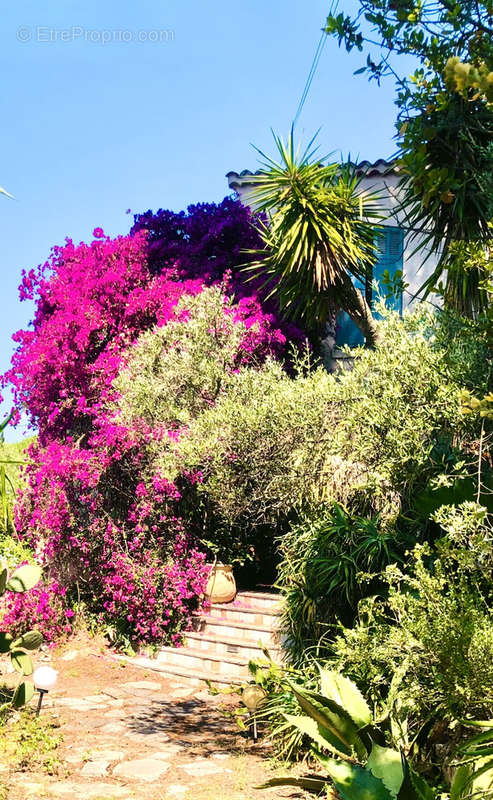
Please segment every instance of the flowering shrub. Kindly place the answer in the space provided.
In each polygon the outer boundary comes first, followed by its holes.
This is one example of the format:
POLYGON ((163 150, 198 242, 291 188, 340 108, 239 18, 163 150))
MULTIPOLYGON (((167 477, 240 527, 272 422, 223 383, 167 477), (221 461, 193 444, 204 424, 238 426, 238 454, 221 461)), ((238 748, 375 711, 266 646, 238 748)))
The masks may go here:
MULTIPOLYGON (((235 269, 244 258, 240 251, 254 245, 248 211, 229 199, 218 205, 191 207, 185 215, 162 211, 137 217, 132 234, 111 239, 98 227, 90 244, 67 242, 64 247, 56 247, 47 263, 23 275, 20 299, 34 299, 36 306, 32 329, 15 334, 17 349, 3 383, 13 384, 18 413, 25 406, 40 435, 29 451, 31 461, 16 510, 16 525, 24 540, 36 550, 52 576, 70 592, 75 585, 86 604, 126 636, 144 641, 175 641, 199 605, 207 577, 204 556, 183 518, 183 495, 201 479, 198 469, 171 476, 155 465, 155 448, 172 453, 181 429, 192 415, 197 390, 212 404, 215 398, 207 381, 211 374, 222 379, 234 370, 282 354, 286 339, 273 312, 264 310, 257 296, 243 285, 235 269), (143 343, 155 341, 157 356, 177 365, 167 398, 171 411, 165 419, 138 413, 125 414, 125 372, 144 335, 143 343), (180 376, 196 381, 186 399, 182 398, 180 376), (212 346, 200 355, 196 337, 200 335, 212 346)), ((18 606, 11 613, 20 615, 25 612, 18 606)))
POLYGON ((163 562, 156 551, 145 550, 141 560, 136 563, 135 559, 124 553, 117 554, 110 565, 110 570, 103 576, 103 607, 108 616, 114 621, 119 632, 130 633, 145 642, 169 640, 173 645, 181 641, 181 631, 190 628, 193 614, 199 607, 199 599, 203 594, 209 571, 205 563, 205 555, 189 545, 185 536, 176 541, 170 558, 163 562))
POLYGON ((75 613, 66 604, 66 588, 54 579, 38 583, 35 587, 24 593, 17 593, 9 592, 2 598, 3 614, 1 621, 2 629, 8 629, 12 637, 20 636, 23 632, 34 628, 43 635, 44 643, 51 645, 69 634, 72 629, 71 620, 75 613))
POLYGON ((134 225, 130 233, 135 234, 143 231, 147 233, 149 269, 154 273, 160 273, 165 269, 176 269, 181 280, 199 278, 208 283, 222 280, 225 270, 231 270, 236 279, 236 289, 245 294, 249 294, 237 269, 249 259, 245 251, 263 248, 262 241, 251 223, 251 214, 248 208, 229 198, 225 198, 220 204, 204 203, 189 206, 186 212, 175 212, 160 209, 156 214, 150 211, 134 216, 134 225))

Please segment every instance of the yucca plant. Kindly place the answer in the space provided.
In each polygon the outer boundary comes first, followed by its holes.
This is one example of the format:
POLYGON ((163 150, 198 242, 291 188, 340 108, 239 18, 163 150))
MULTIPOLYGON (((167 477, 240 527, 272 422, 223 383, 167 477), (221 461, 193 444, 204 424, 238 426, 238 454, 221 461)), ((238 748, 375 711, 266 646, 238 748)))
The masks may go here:
POLYGON ((311 691, 292 683, 291 689, 303 714, 299 715, 285 714, 286 720, 311 740, 313 755, 325 771, 325 775, 316 774, 303 777, 283 777, 271 779, 260 788, 288 785, 295 786, 317 794, 324 792, 329 796, 347 800, 435 800, 435 791, 411 767, 403 752, 386 746, 383 732, 376 722, 369 706, 355 684, 339 673, 320 668, 320 692, 311 691))
POLYGON ((350 164, 322 163, 312 140, 303 151, 296 147, 292 129, 287 143, 274 134, 279 158, 278 162, 258 150, 263 160, 261 169, 253 178, 254 185, 248 199, 259 213, 258 231, 265 246, 258 259, 245 268, 261 278, 269 296, 275 296, 281 311, 287 318, 300 321, 323 334, 327 321, 333 321, 337 309, 346 311, 364 335, 368 346, 374 346, 378 340, 378 330, 366 297, 354 284, 354 279, 365 283, 376 260, 376 225, 381 219, 377 195, 362 192, 356 173, 350 164))

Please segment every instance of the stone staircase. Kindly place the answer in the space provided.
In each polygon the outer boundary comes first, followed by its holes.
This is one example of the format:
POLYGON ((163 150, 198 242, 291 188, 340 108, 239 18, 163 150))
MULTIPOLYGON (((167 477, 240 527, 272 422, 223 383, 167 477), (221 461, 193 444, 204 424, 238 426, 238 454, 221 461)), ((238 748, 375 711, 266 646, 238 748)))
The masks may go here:
POLYGON ((197 616, 196 629, 186 634, 186 644, 181 647, 160 647, 155 659, 137 656, 131 662, 176 678, 183 682, 199 685, 205 680, 220 685, 240 684, 249 678, 248 660, 263 656, 262 648, 267 647, 274 658, 279 657, 281 650, 276 631, 280 607, 279 595, 262 592, 239 592, 234 601, 226 604, 212 604, 206 615, 197 616))

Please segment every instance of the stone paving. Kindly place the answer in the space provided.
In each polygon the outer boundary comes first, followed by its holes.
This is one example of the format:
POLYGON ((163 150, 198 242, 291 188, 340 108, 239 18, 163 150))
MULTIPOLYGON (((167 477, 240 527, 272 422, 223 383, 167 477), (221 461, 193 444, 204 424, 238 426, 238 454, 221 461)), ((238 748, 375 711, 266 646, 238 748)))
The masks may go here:
MULTIPOLYGON (((220 708, 225 702, 224 696, 213 697, 208 690, 189 687, 144 673, 145 678, 139 678, 138 669, 117 664, 96 653, 98 660, 98 677, 91 677, 89 693, 77 692, 69 681, 50 698, 43 713, 58 715, 64 740, 60 750, 61 768, 56 776, 22 773, 11 774, 9 800, 28 800, 32 798, 115 800, 121 798, 208 800, 224 795, 230 800, 240 800, 263 796, 253 788, 272 774, 265 749, 242 736, 235 724, 220 708)), ((290 796, 288 791, 267 792, 267 798, 290 796)), ((90 653, 82 663, 90 669, 90 653)))

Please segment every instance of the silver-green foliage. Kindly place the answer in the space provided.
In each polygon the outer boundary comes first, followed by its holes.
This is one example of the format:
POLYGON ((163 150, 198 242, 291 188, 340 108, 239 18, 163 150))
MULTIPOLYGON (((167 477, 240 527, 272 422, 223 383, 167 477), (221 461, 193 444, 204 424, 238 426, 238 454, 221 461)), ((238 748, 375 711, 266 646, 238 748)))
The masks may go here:
POLYGON ((354 369, 335 376, 301 363, 294 379, 269 360, 259 371, 244 369, 232 377, 227 390, 218 397, 215 406, 207 408, 192 421, 188 433, 181 437, 176 453, 176 469, 201 469, 205 477, 200 489, 219 516, 229 525, 270 525, 273 531, 279 520, 294 508, 316 506, 322 501, 336 500, 348 506, 352 513, 378 513, 391 524, 416 489, 424 486, 436 469, 430 456, 437 441, 459 442, 469 435, 476 421, 459 415, 459 391, 467 377, 468 364, 463 364, 462 375, 451 369, 447 345, 435 335, 439 322, 421 310, 403 319, 391 314, 380 324, 382 340, 376 351, 360 349, 354 353, 354 369))
POLYGON ((184 295, 177 304, 176 317, 165 325, 143 333, 129 352, 126 365, 114 383, 120 394, 119 411, 122 421, 127 423, 142 420, 153 426, 161 424, 166 428, 187 425, 203 410, 215 402, 229 380, 231 372, 238 364, 239 349, 246 332, 244 324, 235 321, 231 301, 225 298, 220 288, 212 286, 196 296, 184 295))

